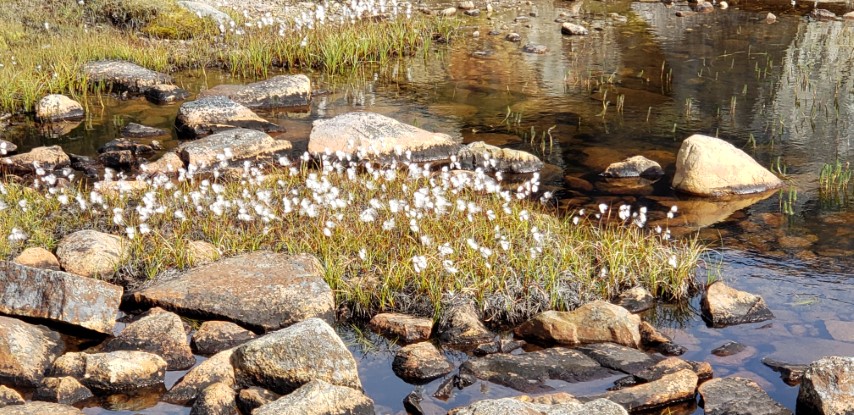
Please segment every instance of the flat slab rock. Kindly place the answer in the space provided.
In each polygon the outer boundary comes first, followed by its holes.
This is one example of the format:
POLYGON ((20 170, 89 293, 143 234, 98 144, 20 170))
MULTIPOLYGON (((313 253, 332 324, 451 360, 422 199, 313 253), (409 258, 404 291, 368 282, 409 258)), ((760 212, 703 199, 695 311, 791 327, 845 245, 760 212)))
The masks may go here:
POLYGON ((447 159, 456 152, 459 146, 451 137, 445 134, 430 132, 398 121, 386 116, 369 112, 351 112, 328 119, 314 121, 308 144, 308 152, 318 156, 328 152, 335 153, 339 152, 349 155, 383 159, 396 158, 403 158, 410 154, 411 161, 422 162, 447 159))
POLYGON ((318 260, 308 254, 290 255, 262 251, 232 257, 191 269, 167 281, 161 281, 133 295, 135 301, 143 305, 156 306, 184 314, 206 318, 231 320, 248 327, 264 330, 275 330, 312 317, 318 317, 332 322, 334 318, 334 301, 332 291, 323 278, 323 269, 318 260))
POLYGON ((9 171, 13 173, 20 174, 34 173, 36 170, 36 165, 45 170, 58 169, 69 166, 71 163, 70 157, 64 152, 60 146, 45 146, 34 148, 28 152, 0 158, 0 170, 9 171))
POLYGON ((482 168, 486 171, 496 171, 512 173, 530 173, 540 171, 545 165, 537 156, 523 151, 499 147, 487 144, 482 141, 474 142, 462 147, 457 154, 457 161, 463 169, 474 170, 477 168, 482 168))
POLYGON ((244 85, 219 85, 201 92, 199 97, 214 96, 224 96, 249 108, 275 108, 305 106, 309 105, 311 97, 311 81, 306 75, 279 75, 266 80, 244 85))
POLYGON ((0 263, 0 313, 25 317, 42 318, 69 324, 106 334, 112 334, 123 291, 121 287, 96 279, 82 277, 63 272, 34 268, 4 261, 0 263))
POLYGON ((698 376, 693 370, 685 369, 663 376, 657 380, 631 387, 605 393, 602 397, 622 405, 626 409, 631 412, 647 410, 668 405, 674 403, 695 399, 698 376))
POLYGON ((718 281, 708 286, 702 300, 702 308, 704 316, 714 327, 720 327, 732 325, 759 322, 768 320, 774 317, 761 297, 732 288, 722 282, 718 281))
POLYGON ((220 96, 210 96, 183 103, 180 107, 175 122, 178 135, 182 138, 196 138, 222 131, 237 128, 244 128, 268 132, 277 131, 282 131, 281 127, 262 118, 248 108, 226 97, 220 96))
POLYGON ((530 399, 526 396, 519 397, 481 400, 467 406, 451 410, 448 415, 594 415, 625 415, 629 413, 621 406, 606 399, 598 399, 583 403, 573 399, 562 400, 561 402, 539 402, 538 398, 530 399))
POLYGON ((698 389, 703 399, 704 414, 713 415, 726 415, 730 414, 751 415, 789 415, 793 413, 769 397, 767 393, 762 390, 760 386, 751 380, 737 377, 711 379, 701 384, 698 389))
POLYGON ((152 86, 160 84, 172 84, 172 78, 168 75, 151 70, 127 61, 111 60, 103 60, 88 63, 83 66, 83 74, 87 77, 90 84, 101 83, 101 82, 111 86, 115 92, 121 92, 126 91, 135 94, 143 94, 152 86))
POLYGON ((663 359, 659 356, 613 343, 599 343, 582 346, 575 349, 590 357, 605 367, 634 375, 654 365, 663 359))
POLYGON ((217 155, 223 155, 228 148, 234 160, 242 160, 289 150, 293 147, 289 141, 274 139, 264 132, 241 128, 236 128, 222 131, 194 141, 187 142, 179 146, 178 150, 181 160, 188 165, 194 165, 198 167, 211 166, 217 162, 217 155))
POLYGON ((0 409, 0 414, 5 415, 32 415, 39 414, 62 415, 83 415, 83 412, 72 406, 56 403, 34 401, 19 405, 6 406, 0 409))
POLYGON ((571 383, 584 382, 604 378, 619 373, 613 370, 603 367, 593 359, 576 350, 560 347, 549 348, 549 349, 516 355, 506 354, 495 354, 467 361, 460 368, 460 374, 470 374, 477 378, 513 388, 522 392, 531 393, 544 392, 554 390, 544 382, 549 379, 561 380, 571 383))

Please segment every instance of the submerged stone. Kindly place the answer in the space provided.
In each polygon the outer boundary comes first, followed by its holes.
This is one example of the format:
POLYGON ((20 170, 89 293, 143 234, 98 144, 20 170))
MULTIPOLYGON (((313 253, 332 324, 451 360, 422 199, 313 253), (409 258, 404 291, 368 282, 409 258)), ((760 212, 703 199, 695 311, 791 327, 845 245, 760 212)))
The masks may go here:
POLYGON ((249 108, 273 108, 306 106, 310 104, 311 96, 311 81, 307 76, 300 74, 298 75, 279 75, 266 80, 244 85, 219 85, 204 91, 200 93, 200 97, 213 96, 224 96, 249 108))
POLYGON ((713 415, 727 415, 731 414, 748 415, 789 415, 793 413, 769 397, 767 393, 762 390, 760 386, 750 379, 736 377, 711 379, 705 382, 699 386, 698 390, 702 397, 704 414, 713 415))
POLYGON ((633 177, 659 178, 665 174, 659 163, 642 156, 638 155, 626 159, 608 166, 602 175, 606 177, 616 177, 620 178, 633 177))
POLYGON ((705 318, 715 327, 766 321, 774 317, 761 297, 731 288, 722 282, 718 281, 708 286, 702 301, 702 308, 705 318))
POLYGON ((463 169, 473 170, 481 168, 488 172, 496 171, 512 173, 531 173, 539 171, 543 168, 544 164, 539 158, 529 153, 523 151, 489 145, 482 141, 477 141, 464 146, 457 152, 457 161, 463 169))
POLYGON ((172 84, 172 78, 168 75, 156 72, 127 61, 111 60, 104 60, 87 63, 83 67, 83 75, 88 78, 88 83, 92 85, 103 83, 111 87, 114 92, 128 92, 134 94, 143 94, 150 88, 155 85, 162 84, 172 84))
POLYGON ((406 381, 412 383, 425 383, 450 373, 454 369, 454 365, 446 358, 436 346, 429 342, 420 342, 403 347, 396 354, 392 364, 393 370, 397 376, 406 381))

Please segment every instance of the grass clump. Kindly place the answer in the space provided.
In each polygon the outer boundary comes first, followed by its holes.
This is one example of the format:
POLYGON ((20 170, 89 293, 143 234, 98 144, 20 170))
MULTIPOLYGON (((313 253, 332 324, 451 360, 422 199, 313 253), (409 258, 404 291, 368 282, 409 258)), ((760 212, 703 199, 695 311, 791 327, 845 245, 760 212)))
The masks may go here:
POLYGON ((819 185, 821 191, 828 194, 837 193, 844 193, 846 192, 854 174, 851 169, 850 163, 843 164, 839 159, 834 163, 826 163, 821 170, 819 178, 819 185))
POLYGON ((189 267, 193 261, 182 247, 191 239, 213 242, 226 256, 260 250, 317 255, 325 267, 325 279, 335 291, 339 302, 347 305, 359 315, 370 315, 379 311, 397 311, 436 316, 447 301, 465 298, 474 300, 490 320, 516 322, 547 309, 572 309, 592 299, 611 298, 625 289, 639 285, 664 298, 684 299, 696 289, 695 270, 704 249, 695 241, 673 241, 638 226, 638 211, 630 214, 628 205, 619 209, 619 219, 604 205, 596 218, 579 213, 571 218, 556 218, 547 206, 529 198, 538 186, 536 177, 508 191, 480 172, 462 173, 404 162, 382 169, 370 163, 323 161, 316 170, 303 162, 293 165, 283 157, 276 166, 245 163, 236 169, 219 166, 202 177, 191 168, 174 181, 161 177, 147 179, 147 190, 140 192, 108 192, 82 187, 57 187, 58 178, 52 175, 38 176, 36 191, 22 184, 7 183, 0 187, 0 256, 11 257, 27 246, 54 247, 62 236, 79 229, 95 229, 131 239, 133 256, 119 273, 128 281, 142 281, 167 270, 189 267))

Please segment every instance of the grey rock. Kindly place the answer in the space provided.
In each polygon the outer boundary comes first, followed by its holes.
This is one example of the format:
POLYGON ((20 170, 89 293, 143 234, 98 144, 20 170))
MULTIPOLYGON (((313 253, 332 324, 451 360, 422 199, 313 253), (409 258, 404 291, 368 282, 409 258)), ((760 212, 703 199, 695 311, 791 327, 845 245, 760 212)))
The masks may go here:
POLYGON ((257 337, 254 333, 232 322, 218 321, 205 321, 193 335, 191 344, 193 348, 197 353, 205 355, 211 355, 240 345, 257 337))
POLYGON ((190 368, 196 363, 181 319, 178 315, 155 308, 153 312, 126 326, 120 334, 106 343, 104 350, 108 352, 122 350, 136 350, 150 352, 163 358, 167 363, 167 370, 182 370, 190 368))
POLYGON ((168 133, 164 130, 132 122, 127 124, 123 127, 121 131, 122 135, 126 137, 137 138, 151 137, 160 136, 168 133))
POLYGON ((359 156, 383 160, 408 157, 415 162, 423 162, 448 159, 460 146, 447 134, 434 133, 409 125, 379 114, 367 112, 351 112, 328 119, 314 121, 308 144, 308 151, 317 157, 328 152, 332 154, 340 152, 346 155, 359 156))
POLYGON ((190 93, 182 88, 171 84, 160 84, 156 85, 153 85, 145 91, 145 98, 156 104, 168 104, 184 100, 190 97, 190 93))
POLYGON ((232 20, 230 16, 214 7, 205 3, 193 1, 178 1, 177 4, 201 17, 209 17, 219 24, 228 25, 232 20))
POLYGON ((481 13, 482 12, 478 9, 471 9, 469 10, 465 10, 463 13, 468 16, 475 17, 479 16, 481 13))
POLYGON ((140 351, 117 351, 108 353, 84 354, 85 369, 81 382, 95 393, 104 394, 127 392, 163 384, 166 368, 166 361, 154 354, 140 351))
POLYGON ((659 178, 665 174, 662 167, 656 162, 645 157, 638 155, 626 159, 608 166, 602 174, 606 177, 615 177, 619 178, 634 177, 659 178))
POLYGON ((64 346, 59 334, 43 326, 32 325, 16 319, 0 316, 0 370, 0 383, 6 385, 33 388, 38 386, 43 378, 45 373, 64 346))
POLYGON ((105 167, 107 167, 118 170, 128 170, 137 165, 137 159, 133 152, 128 150, 122 150, 118 151, 110 151, 99 154, 98 158, 105 167))
POLYGON ((84 110, 81 104, 74 100, 66 96, 58 94, 51 94, 44 97, 37 102, 35 107, 36 119, 43 122, 70 121, 78 121, 83 119, 85 114, 84 110))
POLYGON ((231 359, 238 381, 243 385, 254 385, 263 387, 277 393, 286 394, 313 380, 323 380, 336 385, 345 386, 361 390, 356 363, 352 355, 331 327, 321 319, 310 318, 301 322, 251 341, 235 349, 231 359))
POLYGON ((94 396, 91 391, 80 383, 79 381, 72 377, 48 377, 43 379, 33 395, 33 400, 53 402, 69 405, 73 405, 77 403, 91 398, 94 396))
POLYGON ((561 380, 571 383, 584 382, 597 379, 601 379, 618 373, 610 369, 605 368, 591 358, 576 350, 558 347, 517 355, 495 354, 467 361, 460 368, 460 374, 470 374, 477 378, 510 387, 517 390, 528 393, 539 393, 554 390, 544 382, 549 379, 561 380))
POLYGON ((213 96, 224 96, 249 108, 276 108, 306 106, 310 104, 311 94, 311 81, 307 76, 301 74, 297 75, 279 75, 266 80, 244 85, 219 85, 200 93, 200 97, 213 96))
POLYGON ((701 384, 698 389, 703 401, 704 414, 713 415, 727 415, 731 414, 748 415, 789 415, 793 413, 772 399, 752 380, 736 377, 712 379, 701 384))
POLYGON ((123 291, 121 287, 95 279, 81 277, 63 272, 34 268, 9 262, 0 262, 0 313, 25 317, 42 318, 69 324, 111 335, 123 291))
POLYGON ((513 33, 509 33, 505 36, 505 40, 512 42, 521 42, 521 37, 518 33, 512 32, 513 33))
POLYGON ((711 351, 711 354, 721 357, 731 356, 740 353, 748 347, 736 341, 728 341, 722 345, 717 347, 711 351))
POLYGON ((412 383, 425 383, 448 374, 454 369, 454 365, 446 358, 436 346, 429 342, 421 342, 406 346, 398 350, 392 363, 392 367, 395 374, 406 381, 412 383))
POLYGON ((701 304, 704 316, 714 327, 721 327, 731 325, 750 323, 768 320, 774 317, 761 297, 731 288, 722 282, 718 281, 707 287, 701 304))
POLYGON ((80 230, 65 236, 58 242, 56 254, 64 270, 70 273, 86 277, 107 277, 112 276, 123 262, 129 257, 130 245, 128 241, 122 237, 93 230, 80 230))
POLYGON ((258 130, 267 132, 282 131, 282 128, 260 117, 248 108, 226 97, 220 96, 209 96, 181 104, 175 123, 179 138, 196 138, 222 131, 237 128, 244 128, 258 130))
POLYGON ((133 94, 144 94, 150 87, 160 84, 172 84, 172 79, 170 76, 150 70, 135 64, 126 61, 110 60, 103 60, 88 63, 83 66, 83 73, 88 79, 89 85, 95 85, 101 83, 111 87, 114 92, 127 92, 133 94))
POLYGON ((784 362, 770 357, 766 357, 762 359, 762 363, 781 375, 782 380, 788 385, 792 386, 800 384, 803 377, 804 372, 808 369, 809 365, 803 364, 797 364, 784 362))
POLYGON ((255 158, 262 156, 268 156, 276 153, 290 150, 292 146, 289 141, 274 139, 264 132, 249 129, 237 128, 221 131, 194 141, 187 142, 179 146, 178 151, 181 159, 188 165, 194 165, 198 167, 211 166, 217 163, 217 156, 225 153, 226 149, 230 150, 234 160, 241 160, 255 158))
POLYGON ((624 372, 630 374, 634 374, 642 371, 654 365, 663 359, 655 355, 649 354, 639 350, 612 343, 598 343, 578 347, 577 350, 592 358, 604 367, 624 372))
POLYGON ((539 171, 543 168, 544 164, 539 158, 529 153, 523 151, 498 147, 487 144, 482 141, 474 142, 462 147, 457 153, 457 160, 461 167, 465 169, 473 170, 479 167, 489 172, 494 171, 498 171, 512 173, 530 173, 539 171))
POLYGON ((189 415, 239 415, 239 412, 236 401, 236 395, 231 385, 217 382, 212 384, 204 389, 195 401, 189 415))
POLYGON ((236 386, 234 369, 231 363, 231 357, 234 350, 230 349, 217 353, 189 371, 165 394, 162 401, 183 405, 196 399, 197 395, 207 387, 215 383, 220 383, 232 387, 236 386))
POLYGON ((547 46, 538 44, 528 43, 523 46, 522 49, 523 52, 533 54, 544 54, 549 50, 547 46))
POLYGON ((237 322, 247 327, 265 330, 275 330, 312 317, 319 317, 329 321, 334 321, 334 300, 332 291, 323 278, 323 270, 318 260, 310 255, 289 255, 260 251, 225 259, 188 270, 174 278, 156 282, 151 286, 134 294, 134 299, 139 305, 156 306, 184 314, 202 318, 225 319, 237 322))
POLYGON ((812 362, 804 373, 797 401, 797 413, 805 413, 821 415, 841 415, 854 413, 854 357, 829 356, 812 362))

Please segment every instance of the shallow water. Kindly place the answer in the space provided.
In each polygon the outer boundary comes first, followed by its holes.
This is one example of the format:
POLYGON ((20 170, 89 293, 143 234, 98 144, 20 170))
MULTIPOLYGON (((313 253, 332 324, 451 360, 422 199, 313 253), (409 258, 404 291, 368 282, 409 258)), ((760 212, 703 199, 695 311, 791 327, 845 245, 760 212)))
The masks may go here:
MULTIPOLYGON (((282 136, 303 149, 313 120, 355 110, 376 111, 427 129, 447 133, 466 142, 479 140, 536 153, 553 165, 544 176, 546 185, 553 185, 568 210, 605 201, 636 203, 661 212, 676 204, 681 214, 670 224, 684 234, 715 221, 699 233, 716 249, 707 262, 729 284, 763 296, 777 318, 769 322, 718 329, 707 328, 698 315, 698 299, 680 310, 665 305, 647 315, 688 350, 684 358, 711 361, 717 376, 738 375, 755 379, 771 396, 794 411, 797 388, 788 386, 760 360, 768 354, 795 363, 806 363, 828 354, 854 355, 854 314, 851 295, 854 272, 854 200, 851 196, 825 197, 818 190, 818 173, 825 162, 854 159, 851 138, 854 133, 854 23, 811 22, 801 17, 813 4, 766 3, 732 4, 728 10, 679 18, 674 12, 689 9, 687 4, 581 0, 498 6, 492 18, 471 19, 453 46, 437 46, 427 59, 412 59, 342 78, 312 74, 318 89, 330 92, 315 97, 308 112, 261 113, 288 129, 282 136), (716 135, 744 149, 765 166, 779 165, 790 179, 782 192, 750 206, 693 200, 671 192, 667 183, 659 183, 641 195, 613 196, 602 190, 580 193, 564 186, 564 174, 597 182, 598 174, 610 163, 639 153, 658 161, 671 174, 681 140, 693 133, 716 135), (580 14, 592 31, 588 37, 563 37, 555 20, 561 13, 580 14), (524 54, 519 45, 503 39, 512 30, 521 34, 524 41, 548 46, 544 55, 524 54), (710 350, 732 339, 749 346, 746 351, 723 359, 711 355, 710 350), (798 192, 788 215, 780 205, 794 189, 798 192), (776 24, 766 24, 763 20, 770 9, 779 15, 776 24), (625 24, 609 16, 611 12, 628 17, 625 24), (552 141, 542 138, 551 127, 552 141), (624 96, 622 111, 615 103, 624 96)), ((421 386, 408 385, 394 376, 390 364, 397 346, 374 336, 358 342, 353 330, 341 328, 357 359, 366 392, 375 400, 379 413, 403 413, 402 399, 412 390, 423 391, 425 412, 439 413, 477 399, 518 394, 506 388, 482 383, 457 392, 447 403, 430 397, 442 380, 421 386)), ((3 136, 24 149, 46 144, 61 144, 67 152, 93 155, 101 144, 119 136, 120 125, 130 121, 170 129, 178 105, 159 107, 138 99, 121 102, 104 96, 105 107, 68 134, 55 139, 44 135, 28 120, 3 136)), ((217 84, 241 82, 217 71, 178 73, 177 82, 194 92, 217 84)), ((189 413, 189 409, 160 403, 153 407, 111 411, 100 408, 85 408, 86 414, 189 413)), ((552 382, 552 387, 578 394, 599 393, 608 383, 576 385, 552 382)), ((670 408, 673 413, 703 413, 693 405, 670 408)), ((845 3, 827 6, 838 13, 852 10, 845 3)), ((160 138, 166 147, 178 145, 174 136, 160 138)), ((448 352, 457 361, 465 358, 464 354, 448 352)))

